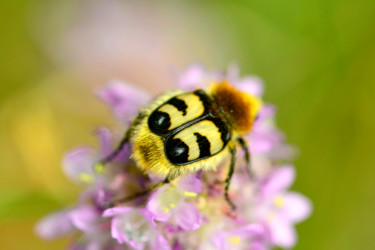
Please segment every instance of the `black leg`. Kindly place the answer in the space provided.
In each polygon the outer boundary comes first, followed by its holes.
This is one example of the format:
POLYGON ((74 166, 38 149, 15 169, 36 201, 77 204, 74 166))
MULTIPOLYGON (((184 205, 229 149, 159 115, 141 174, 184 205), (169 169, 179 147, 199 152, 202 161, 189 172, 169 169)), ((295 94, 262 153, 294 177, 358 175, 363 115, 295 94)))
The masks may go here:
POLYGON ((252 180, 256 179, 253 177, 255 177, 252 170, 251 165, 251 157, 250 152, 248 148, 248 146, 245 140, 241 137, 240 137, 237 139, 240 145, 241 146, 245 153, 245 159, 247 164, 247 168, 246 169, 249 175, 251 180, 252 180))
POLYGON ((132 123, 129 128, 125 134, 124 138, 123 138, 118 146, 112 153, 101 160, 100 159, 99 163, 104 165, 110 162, 122 151, 124 147, 129 141, 136 125, 138 125, 140 121, 144 118, 144 113, 139 113, 138 115, 132 123))
POLYGON ((228 193, 228 191, 230 184, 232 176, 233 176, 236 159, 236 148, 234 147, 230 149, 231 151, 231 160, 229 170, 227 177, 225 181, 226 182, 225 191, 225 198, 229 205, 231 206, 232 210, 235 210, 236 207, 235 206, 231 201, 229 198, 228 193))
POLYGON ((170 182, 176 178, 177 177, 171 178, 167 177, 164 181, 157 183, 153 185, 147 189, 141 192, 139 192, 124 198, 121 198, 105 205, 104 209, 110 208, 122 203, 125 203, 148 194, 154 190, 159 188, 166 184, 170 183, 170 182))

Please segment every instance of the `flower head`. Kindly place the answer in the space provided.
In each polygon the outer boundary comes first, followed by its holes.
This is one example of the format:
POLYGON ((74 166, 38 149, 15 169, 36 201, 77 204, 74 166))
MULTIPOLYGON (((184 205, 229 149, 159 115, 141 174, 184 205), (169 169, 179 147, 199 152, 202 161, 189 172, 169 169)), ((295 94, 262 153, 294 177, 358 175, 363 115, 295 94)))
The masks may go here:
MULTIPOLYGON (((122 140, 105 128, 98 129, 99 148, 81 147, 69 151, 64 158, 63 167, 67 176, 85 187, 76 205, 46 217, 36 227, 36 231, 42 238, 51 239, 69 234, 75 234, 71 249, 237 249, 263 250, 278 247, 292 248, 296 243, 297 235, 293 225, 305 219, 311 214, 311 202, 301 194, 288 190, 295 179, 295 168, 291 165, 280 165, 290 161, 293 155, 293 148, 285 143, 285 136, 276 128, 274 119, 276 108, 268 104, 264 104, 255 120, 251 132, 244 136, 250 147, 251 165, 255 178, 249 178, 244 152, 238 152, 236 166, 228 192, 232 202, 238 207, 234 210, 230 209, 224 195, 225 183, 228 173, 227 165, 228 161, 224 160, 219 166, 210 166, 216 171, 200 171, 192 175, 186 175, 159 186, 149 194, 145 193, 123 204, 108 205, 119 199, 141 192, 162 180, 141 171, 131 157, 131 148, 128 144, 105 166, 96 163, 114 151, 113 145, 122 140)), ((239 90, 261 98, 264 91, 263 81, 255 76, 240 78, 238 68, 234 66, 230 67, 227 73, 209 71, 199 64, 194 64, 189 67, 176 78, 177 88, 188 91, 199 88, 207 89, 211 83, 225 80, 239 90)), ((151 98, 147 93, 131 85, 116 81, 97 91, 97 96, 107 104, 121 125, 128 126, 143 106, 150 102, 151 98)))

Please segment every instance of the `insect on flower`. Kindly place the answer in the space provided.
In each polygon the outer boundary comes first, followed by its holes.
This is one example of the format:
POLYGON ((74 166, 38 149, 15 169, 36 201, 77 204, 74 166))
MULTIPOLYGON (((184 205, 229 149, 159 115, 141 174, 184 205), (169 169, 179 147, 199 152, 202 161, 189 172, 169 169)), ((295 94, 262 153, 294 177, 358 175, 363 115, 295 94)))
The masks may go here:
POLYGON ((247 144, 241 136, 250 132, 254 121, 262 105, 258 98, 236 89, 227 82, 223 82, 215 83, 206 90, 199 89, 192 92, 174 91, 163 94, 147 107, 141 110, 130 126, 118 148, 99 163, 105 164, 113 160, 127 143, 132 143, 132 157, 139 168, 145 172, 161 177, 163 181, 152 186, 143 192, 115 201, 114 204, 129 201, 139 196, 144 195, 184 174, 196 172, 200 170, 215 170, 221 162, 230 157, 230 163, 227 177, 225 181, 225 198, 234 210, 235 206, 228 197, 228 190, 235 167, 237 147, 239 146, 245 151, 245 159, 250 169, 250 155, 247 144))

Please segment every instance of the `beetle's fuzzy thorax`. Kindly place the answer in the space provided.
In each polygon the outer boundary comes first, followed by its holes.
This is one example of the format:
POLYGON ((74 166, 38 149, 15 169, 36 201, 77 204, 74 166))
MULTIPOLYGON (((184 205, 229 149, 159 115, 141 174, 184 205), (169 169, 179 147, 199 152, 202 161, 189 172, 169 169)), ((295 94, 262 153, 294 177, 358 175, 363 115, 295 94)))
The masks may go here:
POLYGON ((234 131, 240 134, 244 134, 249 133, 251 129, 255 118, 260 110, 261 104, 260 100, 256 97, 248 94, 244 92, 238 90, 228 83, 228 82, 224 81, 220 83, 213 84, 210 91, 213 98, 222 112, 228 120, 232 126, 234 131))

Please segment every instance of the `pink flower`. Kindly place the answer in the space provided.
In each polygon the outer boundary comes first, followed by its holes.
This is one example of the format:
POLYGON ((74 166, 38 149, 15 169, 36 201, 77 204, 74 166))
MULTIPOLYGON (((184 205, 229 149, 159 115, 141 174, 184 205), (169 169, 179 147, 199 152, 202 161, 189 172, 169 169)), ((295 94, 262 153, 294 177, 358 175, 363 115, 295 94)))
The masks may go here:
POLYGON ((271 242, 275 245, 287 248, 291 248, 296 244, 297 236, 294 228, 294 224, 306 219, 310 215, 312 206, 310 200, 298 193, 289 191, 287 190, 293 182, 295 177, 295 169, 291 166, 283 166, 276 170, 263 181, 261 191, 261 195, 259 201, 259 205, 257 209, 257 216, 259 220, 264 222, 269 229, 271 236, 271 242))
MULTIPOLYGON (((228 170, 226 162, 217 167, 215 172, 202 171, 190 176, 183 176, 155 190, 151 194, 108 208, 111 202, 144 190, 157 182, 154 177, 141 172, 130 158, 132 146, 128 143, 116 158, 104 166, 96 163, 112 153, 116 144, 121 140, 127 128, 122 129, 119 137, 105 128, 96 129, 99 140, 98 150, 91 147, 79 147, 68 152, 63 159, 63 168, 67 176, 77 183, 85 187, 76 205, 48 216, 40 221, 36 227, 37 234, 44 239, 53 239, 73 232, 80 236, 71 243, 71 249, 225 249, 239 249, 264 250, 276 247, 290 248, 296 244, 297 235, 293 225, 305 219, 311 214, 311 202, 300 194, 288 190, 296 177, 292 166, 282 166, 277 163, 290 161, 293 155, 293 148, 285 143, 285 136, 275 126, 276 107, 264 103, 250 133, 245 137, 250 147, 252 169, 255 175, 254 179, 249 178, 243 152, 239 149, 236 166, 229 191, 229 196, 238 208, 234 211, 230 209, 224 198, 224 185, 228 170)), ((189 67, 177 77, 177 88, 189 91, 198 88, 206 89, 212 82, 226 80, 239 89, 261 98, 264 90, 262 80, 255 76, 240 78, 238 67, 231 66, 226 73, 208 70, 198 63, 189 67)), ((151 99, 147 93, 133 86, 117 81, 97 90, 98 97, 105 102, 122 125, 128 126, 137 114, 151 99)))

